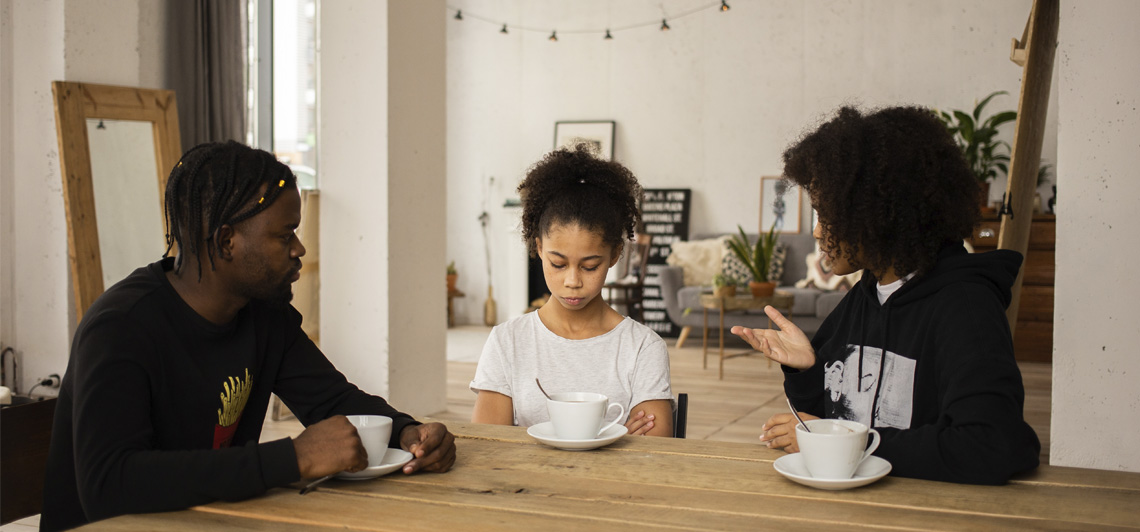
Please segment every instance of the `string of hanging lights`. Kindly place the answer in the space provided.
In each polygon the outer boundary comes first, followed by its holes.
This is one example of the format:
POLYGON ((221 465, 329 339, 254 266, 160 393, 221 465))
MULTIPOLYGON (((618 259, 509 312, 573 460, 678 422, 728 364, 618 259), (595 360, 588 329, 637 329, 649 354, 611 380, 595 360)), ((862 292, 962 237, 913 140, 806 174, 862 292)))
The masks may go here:
MULTIPOLYGON (((613 33, 653 26, 659 26, 660 31, 667 31, 671 29, 668 20, 677 20, 704 11, 714 8, 722 12, 730 11, 730 7, 726 0, 720 0, 716 2, 712 2, 672 16, 652 20, 645 22, 601 29, 581 29, 561 30, 563 34, 571 34, 586 35, 593 34, 602 35, 604 40, 614 40, 613 33)), ((495 27, 501 27, 498 33, 509 34, 512 30, 545 34, 549 32, 548 40, 557 43, 559 30, 555 28, 541 28, 507 23, 500 20, 465 11, 449 5, 447 8, 449 12, 454 12, 453 19, 457 21, 472 19, 489 24, 495 27)))

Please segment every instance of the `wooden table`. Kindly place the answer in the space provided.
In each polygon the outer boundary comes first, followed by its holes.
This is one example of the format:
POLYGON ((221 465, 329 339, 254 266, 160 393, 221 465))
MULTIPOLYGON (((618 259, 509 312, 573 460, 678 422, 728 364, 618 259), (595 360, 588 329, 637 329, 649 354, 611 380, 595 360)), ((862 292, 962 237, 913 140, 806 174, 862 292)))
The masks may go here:
MULTIPOLYGON (((789 316, 794 302, 794 294, 777 290, 772 296, 768 297, 755 298, 750 296, 742 297, 733 296, 721 297, 711 294, 700 295, 700 301, 704 314, 703 351, 702 359, 703 367, 707 369, 707 360, 709 333, 709 310, 719 310, 719 379, 723 380, 724 372, 724 361, 729 358, 751 355, 755 351, 747 351, 726 355, 724 347, 725 325, 725 312, 755 310, 762 310, 765 306, 770 305, 781 311, 785 316, 789 316)), ((772 328, 772 322, 768 318, 768 328, 772 328)))
POLYGON ((1140 528, 1140 474, 1044 466, 1006 486, 974 486, 888 477, 868 486, 846 491, 824 491, 798 485, 777 474, 771 463, 784 453, 754 444, 627 436, 605 448, 581 452, 562 451, 539 444, 518 427, 449 423, 456 436, 459 458, 451 473, 441 474, 392 475, 369 481, 329 481, 303 497, 294 489, 275 489, 261 497, 237 503, 218 502, 184 511, 119 517, 89 525, 91 530, 322 530, 326 529, 456 531, 480 530, 569 531, 598 530, 821 530, 862 524, 865 528, 883 530, 1095 530, 1140 528))

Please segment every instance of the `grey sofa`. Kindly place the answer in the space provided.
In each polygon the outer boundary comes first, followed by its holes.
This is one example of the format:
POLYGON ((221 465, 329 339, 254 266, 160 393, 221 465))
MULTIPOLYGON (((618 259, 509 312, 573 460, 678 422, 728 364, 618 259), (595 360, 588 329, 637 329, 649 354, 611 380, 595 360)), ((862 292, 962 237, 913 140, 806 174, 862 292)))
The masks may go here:
MULTIPOLYGON (((780 280, 778 290, 790 292, 796 299, 789 319, 811 338, 825 319, 847 293, 844 291, 826 291, 814 288, 794 288, 795 282, 807 276, 806 256, 814 250, 815 241, 810 233, 781 235, 780 240, 788 247, 784 272, 780 280)), ((683 329, 676 345, 680 348, 691 332, 703 333, 704 325, 703 311, 698 301, 701 293, 712 293, 712 286, 683 286, 683 269, 678 266, 665 266, 658 272, 660 289, 669 318, 683 329), (685 313, 686 308, 692 309, 689 313, 685 313)), ((730 313, 725 316, 725 328, 739 325, 754 328, 766 328, 768 324, 766 315, 761 311, 750 311, 746 313, 730 313)), ((714 237, 718 235, 695 236, 694 240, 714 237)), ((710 324, 715 324, 714 318, 710 314, 710 324)), ((754 242, 757 235, 748 236, 754 242)))

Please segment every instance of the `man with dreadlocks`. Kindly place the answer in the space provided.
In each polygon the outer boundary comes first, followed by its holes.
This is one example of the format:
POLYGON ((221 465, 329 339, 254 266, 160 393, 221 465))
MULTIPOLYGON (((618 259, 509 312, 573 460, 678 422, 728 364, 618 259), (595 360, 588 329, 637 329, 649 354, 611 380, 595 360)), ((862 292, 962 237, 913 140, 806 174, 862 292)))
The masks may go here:
POLYGON ((41 527, 45 530, 66 529, 119 514, 177 510, 213 501, 245 499, 297 480, 365 469, 368 459, 356 431, 344 415, 375 414, 393 418, 391 445, 414 454, 402 471, 447 471, 455 461, 454 437, 439 423, 422 424, 348 382, 300 329, 301 315, 288 304, 305 249, 294 233, 300 222, 300 198, 292 172, 268 153, 231 142, 199 145, 187 152, 171 173, 166 190, 168 252, 162 260, 139 269, 106 291, 87 311, 74 336, 69 365, 61 386, 49 454, 41 527), (277 394, 307 427, 297 438, 258 443, 271 392, 277 394), (169 256, 176 243, 178 255, 169 256))

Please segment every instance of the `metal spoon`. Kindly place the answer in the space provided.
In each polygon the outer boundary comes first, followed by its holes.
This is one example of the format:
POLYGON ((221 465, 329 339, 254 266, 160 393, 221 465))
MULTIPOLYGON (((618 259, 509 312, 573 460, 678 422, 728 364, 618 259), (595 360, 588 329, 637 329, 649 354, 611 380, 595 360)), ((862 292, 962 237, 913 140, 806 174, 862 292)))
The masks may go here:
POLYGON ((333 477, 336 474, 331 474, 315 480, 311 482, 302 488, 298 494, 303 495, 316 488, 316 486, 333 477))
POLYGON ((547 398, 547 399, 552 400, 552 399, 548 393, 544 390, 539 381, 537 377, 536 379, 536 383, 538 386, 540 390, 547 398))
POLYGON ((792 404, 790 398, 786 398, 788 406, 795 417, 798 421, 803 426, 806 431, 810 433, 811 431, 810 429, 798 414, 796 410, 792 404))

